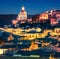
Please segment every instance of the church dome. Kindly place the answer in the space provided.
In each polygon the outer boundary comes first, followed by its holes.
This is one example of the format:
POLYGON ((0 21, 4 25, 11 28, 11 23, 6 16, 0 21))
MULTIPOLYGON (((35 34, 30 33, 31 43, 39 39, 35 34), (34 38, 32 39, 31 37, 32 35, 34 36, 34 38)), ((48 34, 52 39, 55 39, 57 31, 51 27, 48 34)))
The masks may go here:
POLYGON ((27 12, 25 10, 24 5, 21 9, 21 11, 18 15, 19 20, 26 20, 27 18, 27 12))

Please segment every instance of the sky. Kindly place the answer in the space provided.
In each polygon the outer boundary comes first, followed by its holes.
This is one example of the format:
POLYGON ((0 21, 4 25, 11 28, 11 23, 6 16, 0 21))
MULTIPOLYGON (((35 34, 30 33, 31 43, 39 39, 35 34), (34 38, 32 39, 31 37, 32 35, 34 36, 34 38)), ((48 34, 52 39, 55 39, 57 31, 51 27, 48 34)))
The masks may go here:
POLYGON ((60 0, 0 0, 0 14, 17 14, 21 11, 21 7, 24 6, 26 11, 27 11, 28 15, 39 14, 43 12, 48 11, 54 9, 60 9, 60 0))

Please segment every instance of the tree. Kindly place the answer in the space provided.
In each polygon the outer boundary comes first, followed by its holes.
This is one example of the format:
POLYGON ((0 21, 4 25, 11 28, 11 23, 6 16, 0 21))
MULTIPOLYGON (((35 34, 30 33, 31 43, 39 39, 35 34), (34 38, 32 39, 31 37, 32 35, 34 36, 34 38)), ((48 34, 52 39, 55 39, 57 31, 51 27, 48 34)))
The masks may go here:
POLYGON ((4 39, 0 37, 0 45, 4 45, 5 41, 4 39))

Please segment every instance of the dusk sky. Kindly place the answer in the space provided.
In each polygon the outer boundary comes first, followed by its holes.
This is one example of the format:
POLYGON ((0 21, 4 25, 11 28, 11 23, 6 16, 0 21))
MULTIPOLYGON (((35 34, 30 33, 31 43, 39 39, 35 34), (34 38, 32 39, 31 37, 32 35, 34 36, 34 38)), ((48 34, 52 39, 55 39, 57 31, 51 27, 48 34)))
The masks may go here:
POLYGON ((26 10, 28 13, 29 14, 38 14, 42 12, 48 11, 52 9, 60 9, 60 0, 0 0, 0 14, 18 14, 20 11, 22 6, 24 6, 26 10))

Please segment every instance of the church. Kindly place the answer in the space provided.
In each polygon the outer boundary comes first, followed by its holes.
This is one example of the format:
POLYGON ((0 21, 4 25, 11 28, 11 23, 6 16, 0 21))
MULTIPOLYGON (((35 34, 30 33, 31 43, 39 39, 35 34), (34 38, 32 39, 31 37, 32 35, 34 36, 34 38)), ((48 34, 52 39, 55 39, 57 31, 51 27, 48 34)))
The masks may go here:
POLYGON ((21 11, 18 15, 18 20, 26 20, 27 18, 27 12, 25 10, 24 5, 21 9, 21 11))
POLYGON ((33 19, 28 19, 27 15, 27 11, 26 13, 24 6, 22 6, 21 10, 16 19, 14 20, 12 20, 12 22, 15 26, 17 23, 21 23, 19 24, 24 23, 31 22, 32 20, 33 19))
POLYGON ((18 15, 17 20, 21 23, 25 23, 27 20, 27 12, 25 10, 24 5, 21 9, 21 11, 18 15))

